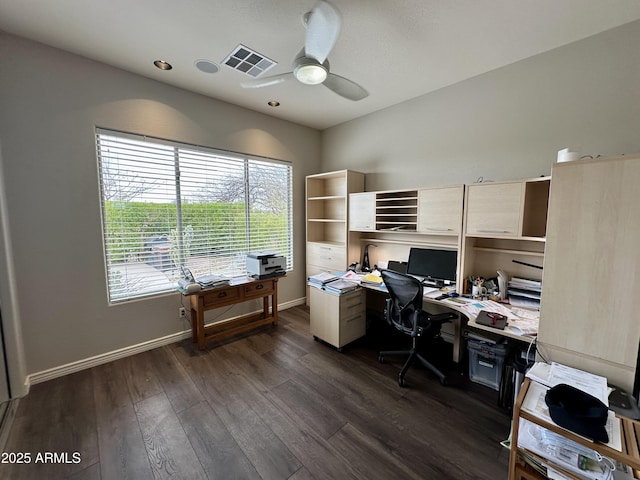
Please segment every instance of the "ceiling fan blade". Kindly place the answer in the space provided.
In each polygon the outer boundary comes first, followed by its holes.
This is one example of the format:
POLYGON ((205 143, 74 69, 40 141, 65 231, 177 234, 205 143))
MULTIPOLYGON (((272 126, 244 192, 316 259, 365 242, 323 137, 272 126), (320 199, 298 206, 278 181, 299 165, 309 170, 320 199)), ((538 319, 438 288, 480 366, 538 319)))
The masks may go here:
POLYGON ((337 40, 340 31, 341 23, 341 19, 339 13, 332 5, 325 1, 321 1, 311 12, 307 22, 307 29, 305 41, 305 49, 306 55, 315 59, 321 64, 326 60, 337 40))
POLYGON ((244 88, 258 88, 275 85, 283 82, 287 80, 295 78, 292 71, 285 73, 266 77, 245 82, 241 82, 241 86, 244 88))
POLYGON ((366 98, 369 94, 363 87, 352 81, 335 74, 329 73, 323 84, 325 86, 337 94, 347 99, 354 101, 358 101, 366 98))

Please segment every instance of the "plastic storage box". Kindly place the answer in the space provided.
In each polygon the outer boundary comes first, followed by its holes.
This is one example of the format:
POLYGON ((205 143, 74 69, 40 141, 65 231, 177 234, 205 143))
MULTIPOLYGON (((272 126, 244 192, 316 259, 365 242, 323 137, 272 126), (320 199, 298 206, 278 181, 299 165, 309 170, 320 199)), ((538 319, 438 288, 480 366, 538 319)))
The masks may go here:
POLYGON ((494 344, 473 339, 468 339, 469 361, 469 377, 472 382, 478 383, 490 387, 499 392, 504 365, 504 361, 507 355, 508 344, 494 344))

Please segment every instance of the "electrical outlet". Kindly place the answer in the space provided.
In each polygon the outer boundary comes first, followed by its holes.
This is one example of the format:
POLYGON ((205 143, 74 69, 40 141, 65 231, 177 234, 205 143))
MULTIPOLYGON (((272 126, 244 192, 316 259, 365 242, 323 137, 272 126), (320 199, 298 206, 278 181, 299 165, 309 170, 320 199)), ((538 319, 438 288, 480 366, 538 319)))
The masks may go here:
POLYGON ((180 307, 179 310, 179 317, 181 318, 185 318, 186 316, 186 308, 184 307, 180 307))

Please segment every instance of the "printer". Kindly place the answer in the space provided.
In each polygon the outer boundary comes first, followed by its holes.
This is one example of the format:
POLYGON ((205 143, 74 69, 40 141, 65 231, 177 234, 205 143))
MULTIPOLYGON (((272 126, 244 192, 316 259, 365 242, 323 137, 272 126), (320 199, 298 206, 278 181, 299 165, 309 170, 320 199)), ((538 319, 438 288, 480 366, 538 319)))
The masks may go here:
POLYGON ((282 276, 286 274, 286 259, 285 257, 274 252, 266 251, 262 251, 258 252, 252 252, 247 254, 246 265, 248 275, 256 279, 263 279, 278 276, 282 276))

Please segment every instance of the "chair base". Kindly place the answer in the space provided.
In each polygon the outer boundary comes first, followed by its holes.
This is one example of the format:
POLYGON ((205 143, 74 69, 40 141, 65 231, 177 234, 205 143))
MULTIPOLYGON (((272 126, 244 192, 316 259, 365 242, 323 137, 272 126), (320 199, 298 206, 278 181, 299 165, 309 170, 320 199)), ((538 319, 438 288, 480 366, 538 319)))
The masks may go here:
POLYGON ((378 359, 380 363, 384 363, 384 357, 388 355, 395 356, 408 356, 408 357, 400 373, 399 372, 398 382, 399 386, 404 387, 406 386, 405 379, 406 374, 409 369, 415 362, 417 360, 427 369, 437 376, 442 385, 447 385, 447 378, 442 372, 414 349, 410 350, 396 351, 380 351, 378 359))

